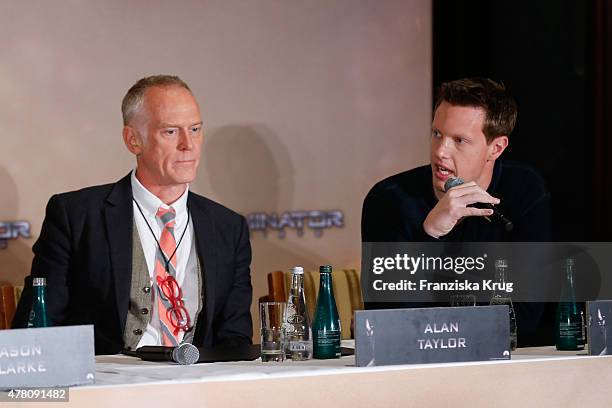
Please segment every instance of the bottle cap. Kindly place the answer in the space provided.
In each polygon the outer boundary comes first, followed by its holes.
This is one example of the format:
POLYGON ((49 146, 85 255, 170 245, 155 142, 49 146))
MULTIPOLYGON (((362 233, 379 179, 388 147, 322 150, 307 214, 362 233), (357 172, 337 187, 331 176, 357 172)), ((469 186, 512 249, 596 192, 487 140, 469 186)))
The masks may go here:
POLYGON ((321 267, 320 265, 319 272, 322 273, 332 273, 332 266, 330 265, 322 265, 321 267))
POLYGON ((495 266, 496 268, 501 267, 505 268, 508 267, 508 263, 506 259, 497 259, 495 262, 495 266))
POLYGON ((566 266, 574 266, 575 264, 575 260, 572 258, 567 258, 566 261, 566 266))
POLYGON ((46 278, 33 278, 33 286, 46 286, 46 278))
POLYGON ((292 273, 295 274, 304 274, 304 270, 302 266, 296 266, 292 268, 292 273))

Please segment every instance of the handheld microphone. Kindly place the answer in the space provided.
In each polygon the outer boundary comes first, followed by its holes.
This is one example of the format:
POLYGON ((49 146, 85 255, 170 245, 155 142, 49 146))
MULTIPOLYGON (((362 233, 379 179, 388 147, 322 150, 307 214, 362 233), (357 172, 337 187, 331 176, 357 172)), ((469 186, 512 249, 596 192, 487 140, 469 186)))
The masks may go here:
POLYGON ((129 354, 140 358, 146 361, 153 361, 174 362, 183 365, 190 365, 196 363, 199 358, 199 349, 190 343, 184 343, 176 347, 156 346, 144 346, 129 354))
MULTIPOLYGON (((478 203, 478 208, 484 208, 493 210, 493 217, 499 222, 504 225, 504 228, 509 232, 513 230, 513 224, 498 208, 493 205, 489 203, 478 203)), ((446 192, 450 189, 457 186, 464 184, 464 180, 458 177, 449 177, 446 181, 444 185, 444 191, 446 192)))

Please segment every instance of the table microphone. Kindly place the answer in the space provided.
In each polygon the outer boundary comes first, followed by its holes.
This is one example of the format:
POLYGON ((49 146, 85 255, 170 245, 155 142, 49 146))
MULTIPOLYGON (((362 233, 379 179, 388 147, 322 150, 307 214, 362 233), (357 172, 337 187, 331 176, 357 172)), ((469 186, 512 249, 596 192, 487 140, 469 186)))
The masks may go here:
MULTIPOLYGON (((478 208, 484 208, 493 210, 493 217, 498 221, 504 225, 505 229, 509 232, 513 230, 513 224, 498 208, 493 205, 489 203, 478 203, 478 208)), ((446 181, 444 185, 444 191, 446 192, 450 189, 457 186, 464 184, 464 180, 458 177, 449 177, 446 181)), ((473 204, 469 206, 474 206, 473 204)))
POLYGON ((197 347, 189 343, 184 343, 176 347, 156 346, 145 346, 138 348, 135 352, 129 353, 146 361, 155 361, 174 362, 183 365, 190 365, 196 363, 199 358, 199 351, 197 347))

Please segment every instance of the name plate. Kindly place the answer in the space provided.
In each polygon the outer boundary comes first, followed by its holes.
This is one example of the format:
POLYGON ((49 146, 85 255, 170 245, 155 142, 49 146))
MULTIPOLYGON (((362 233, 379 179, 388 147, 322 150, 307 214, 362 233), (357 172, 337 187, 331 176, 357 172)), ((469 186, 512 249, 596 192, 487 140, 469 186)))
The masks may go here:
POLYGON ((375 310, 355 311, 356 366, 371 366, 386 365, 500 360, 510 359, 509 309, 507 305, 493 306, 375 310))
POLYGON ((586 302, 587 306, 587 334, 589 355, 612 355, 612 301, 608 300, 602 300, 600 301, 592 301, 586 302))
POLYGON ((20 388, 59 387, 94 383, 95 363, 93 325, 0 330, 0 389, 20 388))

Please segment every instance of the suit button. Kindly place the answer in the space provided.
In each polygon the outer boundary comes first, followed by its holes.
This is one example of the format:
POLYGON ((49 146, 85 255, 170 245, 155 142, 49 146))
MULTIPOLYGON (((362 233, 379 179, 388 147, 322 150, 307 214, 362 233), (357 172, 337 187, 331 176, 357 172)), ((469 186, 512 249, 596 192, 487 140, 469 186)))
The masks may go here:
POLYGON ((141 329, 135 329, 134 331, 133 329, 133 334, 138 335, 142 335, 142 333, 143 333, 141 329))
POLYGON ((143 292, 145 293, 149 293, 151 289, 149 286, 146 286, 142 288, 143 292))
POLYGON ((147 308, 142 308, 141 310, 141 314, 143 315, 147 315, 149 312, 147 308))

